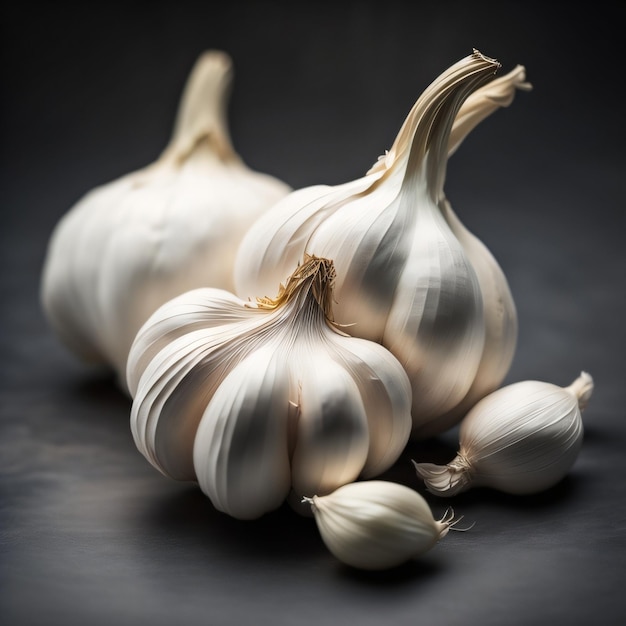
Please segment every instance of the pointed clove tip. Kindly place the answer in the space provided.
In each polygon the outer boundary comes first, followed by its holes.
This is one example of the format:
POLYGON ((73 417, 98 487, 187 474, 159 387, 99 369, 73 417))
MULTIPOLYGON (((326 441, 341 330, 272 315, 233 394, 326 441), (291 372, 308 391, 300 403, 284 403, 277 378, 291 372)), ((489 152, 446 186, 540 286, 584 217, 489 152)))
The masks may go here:
POLYGON ((585 371, 582 371, 580 375, 568 388, 573 395, 577 398, 579 407, 581 411, 585 409, 594 390, 594 381, 591 375, 585 371))
POLYGON ((232 65, 232 60, 229 54, 224 51, 215 49, 210 49, 203 52, 199 57, 198 62, 204 64, 212 64, 217 66, 221 66, 224 70, 230 69, 232 65))
POLYGON ((234 66, 233 61, 229 54, 224 51, 214 49, 210 49, 201 53, 196 60, 191 76, 199 84, 203 84, 210 83, 212 91, 218 88, 212 82, 221 80, 223 85, 222 90, 226 89, 233 77, 234 71, 234 66))

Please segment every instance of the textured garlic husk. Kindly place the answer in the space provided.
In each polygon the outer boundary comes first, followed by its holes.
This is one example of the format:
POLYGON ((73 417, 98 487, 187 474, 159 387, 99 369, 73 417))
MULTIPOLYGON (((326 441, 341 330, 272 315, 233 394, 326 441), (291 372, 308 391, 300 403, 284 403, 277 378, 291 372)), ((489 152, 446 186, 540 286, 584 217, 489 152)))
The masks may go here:
POLYGON ((182 96, 171 142, 154 164, 94 189, 82 198, 59 222, 52 233, 43 268, 42 283, 43 306, 50 324, 67 347, 84 360, 113 366, 124 388, 127 355, 135 333, 157 307, 173 297, 196 287, 211 286, 233 291, 232 274, 235 252, 246 229, 259 214, 290 191, 288 185, 271 176, 251 170, 234 150, 229 136, 226 111, 233 75, 231 60, 225 52, 209 51, 200 56, 191 73, 182 96))
POLYGON ((332 289, 335 276, 333 261, 309 256, 280 289, 277 297, 244 301, 225 291, 213 288, 197 289, 182 295, 161 306, 139 331, 130 352, 128 362, 128 386, 132 395, 131 428, 136 446, 157 469, 174 479, 196 481, 218 509, 240 519, 254 519, 279 506, 287 497, 300 499, 305 493, 325 494, 350 481, 379 475, 396 461, 408 441, 411 427, 411 386, 405 371, 395 357, 381 345, 345 334, 332 321, 332 289))
POLYGON ((451 515, 447 514, 440 520, 435 520, 425 498, 409 487, 388 481, 372 480, 352 483, 343 486, 326 496, 304 497, 310 504, 322 539, 331 553, 342 562, 353 567, 366 570, 380 570, 392 568, 424 554, 446 535, 454 522, 451 515))
POLYGON ((588 373, 584 372, 567 388, 540 381, 524 381, 505 386, 481 399, 461 422, 459 433, 460 448, 457 455, 449 464, 414 463, 418 475, 424 482, 428 490, 437 495, 450 497, 474 487, 489 487, 503 492, 520 495, 538 493, 555 485, 566 476, 577 457, 583 441, 583 426, 581 411, 585 408, 593 390, 593 379, 588 373))
POLYGON ((319 185, 292 192, 258 219, 241 242, 235 265, 236 293, 245 298, 257 290, 263 293, 286 276, 290 268, 306 253, 334 259, 337 270, 335 318, 352 334, 383 344, 400 360, 410 377, 413 390, 413 437, 426 438, 447 429, 463 417, 456 407, 496 388, 506 375, 515 346, 518 325, 512 297, 502 270, 487 249, 461 225, 446 201, 443 190, 448 151, 454 151, 474 126, 496 109, 511 103, 516 89, 528 87, 522 67, 485 86, 500 64, 476 51, 447 70, 427 88, 411 110, 391 149, 360 179, 334 187, 319 185))

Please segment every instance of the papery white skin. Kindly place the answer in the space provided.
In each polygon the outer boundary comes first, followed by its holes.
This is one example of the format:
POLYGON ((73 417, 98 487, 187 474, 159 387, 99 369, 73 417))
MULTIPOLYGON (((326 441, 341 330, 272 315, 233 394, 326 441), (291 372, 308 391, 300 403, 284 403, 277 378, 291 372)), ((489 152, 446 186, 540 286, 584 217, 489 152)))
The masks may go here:
POLYGON ((456 457, 449 464, 414 463, 418 476, 423 479, 428 490, 437 495, 450 497, 474 487, 490 487, 506 493, 521 495, 538 493, 555 485, 565 477, 577 458, 583 439, 583 424, 581 414, 593 392, 593 379, 588 373, 584 372, 567 388, 540 381, 525 381, 509 385, 490 394, 477 403, 461 422, 459 433, 460 448, 456 457))
POLYGON ((331 260, 311 258, 296 270, 276 299, 259 299, 255 305, 217 288, 197 289, 176 298, 159 308, 139 331, 130 352, 128 362, 128 386, 134 398, 130 416, 134 442, 145 457, 164 474, 179 480, 196 480, 218 509, 240 519, 253 519, 279 506, 286 498, 311 493, 325 494, 360 477, 374 477, 389 468, 404 450, 411 428, 411 386, 403 367, 391 353, 379 344, 347 335, 331 324, 333 267, 331 260))
POLYGON ((236 249, 247 227, 261 212, 291 191, 290 187, 272 176, 252 171, 233 149, 228 132, 226 109, 233 74, 231 59, 224 52, 210 51, 200 56, 185 87, 171 141, 158 160, 152 165, 92 190, 63 217, 53 231, 44 263, 42 281, 42 302, 50 324, 67 347, 84 360, 106 364, 114 368, 124 389, 127 354, 136 332, 156 308, 173 297, 196 287, 211 286, 233 291, 232 269, 236 249))
POLYGON ((421 495, 409 487, 388 481, 374 480, 351 483, 343 486, 326 496, 304 497, 310 504, 321 536, 326 546, 337 559, 353 567, 366 570, 382 570, 398 566, 427 552, 444 536, 455 522, 447 515, 439 521, 435 520, 427 503, 421 495))
POLYGON ((485 247, 462 226, 446 202, 443 189, 447 151, 454 151, 473 127, 498 107, 509 105, 517 88, 528 88, 523 67, 479 89, 499 65, 477 52, 449 68, 426 90, 410 112, 392 148, 360 179, 333 187, 320 185, 292 192, 257 220, 243 239, 235 264, 236 292, 242 297, 265 292, 284 278, 305 252, 333 259, 337 269, 335 318, 352 334, 384 344, 400 359, 413 385, 413 437, 424 438, 446 430, 463 416, 456 408, 497 387, 507 373, 513 355, 517 333, 517 320, 512 296, 500 267, 485 247))

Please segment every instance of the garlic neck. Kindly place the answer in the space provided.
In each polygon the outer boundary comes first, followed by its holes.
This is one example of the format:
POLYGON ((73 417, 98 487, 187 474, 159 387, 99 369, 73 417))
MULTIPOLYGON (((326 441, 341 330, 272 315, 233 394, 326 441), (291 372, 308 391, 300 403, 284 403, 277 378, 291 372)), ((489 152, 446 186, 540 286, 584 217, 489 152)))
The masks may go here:
POLYGON ((231 61, 227 54, 217 51, 207 51, 200 57, 193 68, 182 95, 171 140, 161 157, 161 161, 180 163, 185 160, 199 147, 208 148, 222 161, 240 161, 232 145, 227 125, 227 106, 231 88, 233 74, 231 61))
POLYGON ((387 178, 395 173, 400 173, 404 176, 403 186, 416 187, 425 185, 431 198, 436 202, 442 193, 445 177, 450 135, 457 114, 463 103, 471 93, 487 82, 500 66, 499 62, 484 56, 475 49, 473 53, 452 66, 438 77, 424 92, 410 111, 393 145, 379 166, 375 166, 370 172, 379 171, 381 166, 386 170, 380 180, 387 178))
POLYGON ((460 145, 475 127, 498 109, 510 106, 513 101, 517 90, 530 91, 532 86, 526 79, 525 66, 518 65, 507 74, 491 81, 487 84, 474 92, 464 101, 455 118, 448 142, 448 157, 455 153, 460 145))
POLYGON ((592 394, 594 386, 593 379, 587 372, 581 372, 580 376, 570 385, 566 389, 577 398, 580 410, 584 410, 592 394))

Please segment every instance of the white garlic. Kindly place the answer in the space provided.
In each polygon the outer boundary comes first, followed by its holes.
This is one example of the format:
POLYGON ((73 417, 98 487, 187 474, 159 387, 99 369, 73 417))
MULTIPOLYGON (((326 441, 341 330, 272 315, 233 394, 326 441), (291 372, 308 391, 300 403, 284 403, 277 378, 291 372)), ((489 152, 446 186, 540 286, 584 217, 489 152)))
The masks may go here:
POLYGON ((311 257, 298 267, 275 299, 261 298, 256 303, 244 301, 225 291, 213 288, 197 289, 175 298, 158 309, 137 334, 128 358, 128 386, 134 399, 131 411, 132 434, 139 450, 163 474, 179 480, 196 480, 217 509, 241 519, 253 519, 279 506, 288 497, 295 500, 308 493, 325 494, 360 477, 374 477, 394 464, 407 443, 411 427, 411 388, 406 372, 391 353, 378 344, 346 335, 332 324, 332 288, 335 275, 332 261, 311 257))
POLYGON ((208 286, 233 290, 232 268, 236 249, 247 227, 260 213, 290 191, 289 186, 273 177, 252 171, 232 148, 227 125, 226 109, 232 78, 232 62, 224 52, 210 51, 200 56, 189 78, 182 97, 171 142, 158 160, 150 166, 92 190, 63 217, 53 231, 44 264, 42 280, 42 299, 45 312, 52 327, 67 347, 83 359, 112 366, 124 387, 127 354, 133 339, 140 326, 157 307, 173 297, 195 287, 208 286))
POLYGON ((337 559, 353 567, 366 570, 379 570, 388 569, 402 564, 425 553, 447 534, 454 523, 452 514, 448 513, 440 520, 435 520, 425 499, 417 492, 406 486, 384 480, 373 480, 347 484, 325 496, 304 497, 310 504, 322 539, 329 550, 337 559))
POLYGON ((505 376, 512 360, 517 334, 517 317, 508 284, 494 257, 460 223, 445 200, 443 188, 448 151, 455 150, 469 131, 492 111, 511 102, 516 89, 528 87, 522 67, 480 89, 500 65, 476 52, 451 67, 429 86, 411 110, 392 148, 361 179, 333 187, 321 185, 294 191, 259 218, 244 237, 235 262, 235 291, 242 297, 265 291, 282 280, 305 253, 334 259, 337 271, 335 318, 354 335, 381 343, 397 356, 409 374, 413 389, 413 437, 424 438, 446 430, 463 416, 457 408, 496 388, 505 376))
POLYGON ((511 494, 531 494, 543 491, 557 484, 568 472, 576 459, 582 444, 583 426, 581 415, 593 391, 593 379, 588 373, 583 372, 570 386, 564 388, 550 383, 530 380, 508 385, 490 394, 477 403, 461 422, 459 433, 460 448, 456 457, 446 465, 427 463, 414 463, 418 476, 423 479, 428 490, 436 495, 453 496, 474 487, 488 487, 511 494))

